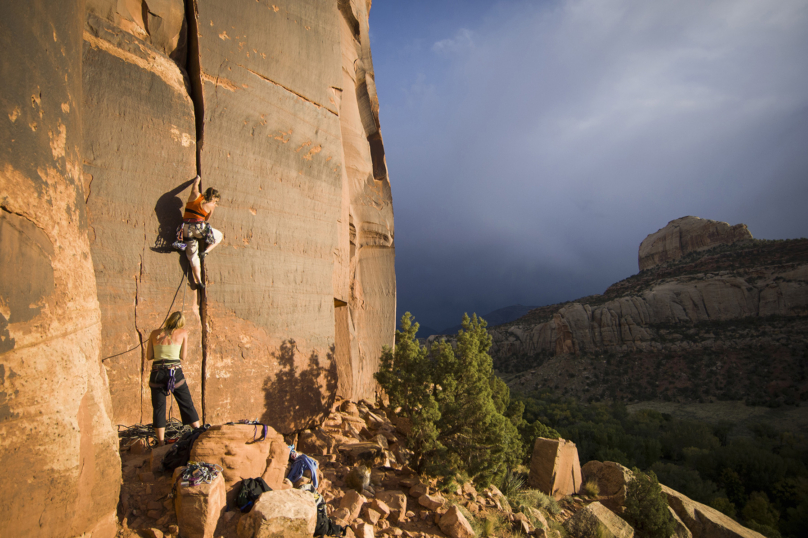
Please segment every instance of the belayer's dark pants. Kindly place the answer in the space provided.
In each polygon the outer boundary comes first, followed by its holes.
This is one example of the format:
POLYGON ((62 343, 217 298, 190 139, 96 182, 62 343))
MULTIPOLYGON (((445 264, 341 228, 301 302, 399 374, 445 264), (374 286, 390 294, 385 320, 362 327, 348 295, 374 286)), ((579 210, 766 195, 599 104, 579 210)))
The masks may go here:
MULTIPOLYGON (((153 428, 162 428, 166 427, 166 402, 168 391, 169 370, 165 369, 152 370, 149 380, 153 410, 153 428)), ((175 382, 174 397, 178 404, 183 424, 190 424, 200 420, 193 404, 191 394, 180 367, 174 371, 175 382)))

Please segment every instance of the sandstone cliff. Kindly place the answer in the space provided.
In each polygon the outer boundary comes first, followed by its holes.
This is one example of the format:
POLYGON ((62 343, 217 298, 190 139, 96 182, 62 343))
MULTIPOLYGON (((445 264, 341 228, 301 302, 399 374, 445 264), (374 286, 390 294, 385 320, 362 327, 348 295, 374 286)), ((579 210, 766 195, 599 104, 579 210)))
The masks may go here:
MULTIPOLYGON (((781 241, 744 241, 693 251, 675 261, 649 269, 610 287, 603 295, 585 298, 570 303, 539 308, 519 320, 491 330, 494 342, 492 353, 498 370, 513 373, 529 371, 511 384, 517 388, 552 387, 591 397, 654 398, 666 397, 692 399, 713 396, 740 399, 754 393, 759 400, 771 396, 794 399, 808 391, 804 378, 792 376, 806 350, 805 333, 808 310, 808 240, 781 241), (594 357, 591 365, 586 368, 569 357, 594 357)), ((699 240, 680 235, 680 244, 696 244, 699 240)), ((665 229, 642 241, 645 246, 662 233, 665 229)), ((672 224, 668 230, 677 229, 679 234, 687 228, 672 224)))
POLYGON ((748 239, 753 239, 745 224, 731 226, 727 223, 688 216, 669 222, 665 227, 650 235, 641 243, 638 256, 640 271, 655 267, 665 263, 675 261, 692 252, 708 249, 720 245, 726 245, 748 239))
POLYGON ((208 423, 255 417, 286 433, 326 415, 335 398, 372 398, 376 388, 372 377, 382 346, 393 342, 395 312, 394 231, 391 193, 384 155, 367 24, 370 0, 235 0, 224 3, 213 0, 36 0, 6 3, 1 7, 4 53, 0 66, 9 89, 1 96, 4 113, 0 167, 0 257, 0 425, 3 429, 1 456, 11 472, 0 527, 26 513, 25 521, 46 535, 112 535, 120 472, 113 424, 151 423, 147 361, 141 344, 171 309, 184 309, 192 341, 184 369, 198 409, 208 423), (225 242, 205 260, 206 294, 181 281, 188 261, 170 246, 195 174, 223 194, 211 224, 225 233, 225 242))

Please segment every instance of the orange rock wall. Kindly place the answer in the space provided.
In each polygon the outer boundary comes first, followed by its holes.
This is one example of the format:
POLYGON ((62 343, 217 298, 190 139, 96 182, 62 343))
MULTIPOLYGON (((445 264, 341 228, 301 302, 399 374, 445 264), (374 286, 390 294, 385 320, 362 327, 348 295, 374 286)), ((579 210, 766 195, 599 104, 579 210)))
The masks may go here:
POLYGON ((0 463, 3 467, 3 486, 0 490, 0 534, 7 536, 75 536, 112 537, 116 534, 115 515, 120 485, 120 466, 106 374, 100 360, 102 326, 89 240, 82 172, 82 29, 84 21, 84 2, 34 1, 0 3, 0 37, 3 53, 0 60, 2 127, 0 131, 0 463))
POLYGON ((223 197, 210 223, 225 234, 224 243, 205 260, 206 293, 182 285, 174 309, 184 304, 192 342, 185 370, 196 406, 206 422, 216 423, 256 417, 285 433, 325 414, 335 398, 373 398, 376 386, 373 377, 382 346, 394 342, 395 296, 392 202, 380 132, 367 25, 367 3, 340 1, 217 2, 213 0, 152 2, 144 13, 139 1, 89 0, 84 34, 85 170, 93 256, 103 321, 103 357, 136 348, 106 361, 116 422, 151 422, 147 361, 139 344, 162 322, 188 262, 169 247, 189 191, 189 181, 199 170, 204 186, 217 188, 223 197))

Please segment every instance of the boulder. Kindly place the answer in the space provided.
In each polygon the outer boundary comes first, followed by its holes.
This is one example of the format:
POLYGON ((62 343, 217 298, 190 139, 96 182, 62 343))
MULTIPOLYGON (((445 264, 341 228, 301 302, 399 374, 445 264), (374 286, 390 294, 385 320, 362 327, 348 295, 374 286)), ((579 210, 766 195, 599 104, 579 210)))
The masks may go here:
POLYGON ((529 485, 557 499, 570 495, 578 493, 581 486, 581 470, 576 446, 573 442, 562 439, 553 439, 537 438, 534 447, 530 465, 530 472, 528 478, 529 485))
POLYGON ((635 530, 624 520, 598 502, 594 502, 574 514, 564 525, 570 535, 579 538, 590 538, 596 536, 604 538, 632 538, 635 530))
POLYGON ((381 514, 381 519, 385 519, 389 516, 391 511, 389 506, 384 502, 380 500, 377 496, 371 503, 371 507, 379 513, 381 514))
POLYGON ((347 509, 349 512, 348 516, 340 519, 344 519, 349 523, 358 517, 364 504, 367 502, 366 498, 355 490, 348 490, 340 501, 339 508, 342 509, 347 509))
POLYGON ((399 490, 390 490, 386 491, 379 491, 374 498, 382 502, 387 506, 389 510, 399 510, 405 513, 407 509, 407 496, 399 490))
POLYGON ((676 261, 691 252, 708 249, 715 246, 731 244, 738 241, 752 239, 752 235, 745 224, 738 224, 731 227, 728 223, 691 216, 687 216, 671 221, 663 228, 645 238, 639 247, 638 260, 640 271, 658 266, 667 262, 676 261))
POLYGON ((358 443, 343 444, 339 448, 339 452, 346 456, 350 464, 358 462, 364 462, 368 464, 372 463, 375 459, 383 456, 383 450, 378 444, 371 442, 360 442, 358 443))
POLYGON ((452 506, 438 521, 438 525, 441 531, 452 538, 471 538, 475 536, 473 529, 468 521, 462 513, 456 506, 452 506))
POLYGON ((286 538, 312 538, 316 526, 317 510, 314 496, 310 492, 294 489, 289 490, 264 492, 250 512, 242 516, 238 523, 237 532, 239 538, 273 538, 282 536, 286 538))
MULTIPOLYGON (((228 500, 232 500, 236 493, 236 487, 243 479, 261 477, 265 474, 269 463, 275 462, 276 469, 281 463, 285 469, 288 459, 288 448, 282 436, 269 426, 265 440, 259 441, 262 436, 262 425, 235 424, 231 425, 214 425, 196 440, 191 451, 191 461, 204 461, 222 466, 227 489, 228 500), (275 461, 282 458, 285 452, 286 461, 275 461), (272 451, 273 446, 277 449, 272 451)), ((271 473, 272 482, 266 481, 274 490, 279 485, 276 474, 271 473)))
POLYGON ((728 516, 710 507, 694 501, 682 494, 662 484, 662 491, 666 495, 669 506, 689 530, 694 538, 763 538, 762 534, 744 527, 728 516))
POLYGON ((226 506, 225 481, 221 473, 209 484, 201 484, 194 486, 183 486, 180 482, 180 476, 186 467, 178 467, 174 472, 173 478, 176 488, 174 504, 180 532, 184 538, 213 538, 217 524, 226 506))
POLYGON ((443 497, 438 494, 433 495, 423 494, 418 499, 418 503, 422 506, 430 510, 436 510, 441 507, 445 505, 446 501, 443 497))
POLYGON ((633 473, 627 468, 615 462, 599 462, 593 460, 585 464, 581 470, 583 484, 593 481, 598 485, 599 491, 598 501, 613 511, 619 511, 623 506, 625 499, 627 485, 633 478, 633 473))
POLYGON ((373 525, 366 523, 360 523, 352 527, 357 538, 375 538, 375 531, 373 525))

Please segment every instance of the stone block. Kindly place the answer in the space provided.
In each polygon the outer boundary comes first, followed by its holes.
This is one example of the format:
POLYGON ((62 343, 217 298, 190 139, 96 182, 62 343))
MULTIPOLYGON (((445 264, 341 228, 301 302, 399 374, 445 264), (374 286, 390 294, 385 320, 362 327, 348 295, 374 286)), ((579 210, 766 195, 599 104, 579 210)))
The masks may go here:
POLYGON ((669 506, 692 534, 693 538, 711 538, 715 537, 728 538, 763 538, 763 535, 743 526, 728 516, 710 507, 694 501, 682 494, 662 484, 662 491, 666 495, 669 506))
POLYGON ((452 538, 473 538, 474 532, 469 522, 456 506, 452 506, 439 520, 438 525, 441 531, 452 538))
POLYGON ((262 495, 248 514, 242 515, 238 523, 237 532, 239 538, 273 538, 277 537, 292 538, 309 538, 313 536, 316 525, 316 505, 314 496, 309 492, 293 489, 289 490, 267 492, 262 495))
POLYGON ((443 506, 447 501, 441 496, 436 494, 432 495, 424 494, 418 498, 418 503, 422 506, 430 510, 436 510, 443 506))
POLYGON ((395 490, 389 490, 387 491, 382 491, 377 493, 375 499, 376 499, 384 503, 391 510, 399 510, 405 513, 407 509, 407 496, 402 492, 395 490))
MULTIPOLYGON (((215 529, 226 505, 225 480, 220 473, 211 484, 201 484, 194 486, 184 486, 177 482, 176 494, 174 504, 180 532, 184 538, 213 538, 215 529)), ((178 482, 185 467, 178 467, 174 473, 174 481, 178 482)))
POLYGON ((553 439, 537 438, 534 446, 528 479, 529 485, 557 499, 570 495, 578 493, 581 486, 581 470, 576 446, 573 442, 562 439, 553 439))
POLYGON ((366 498, 359 493, 353 490, 348 490, 340 501, 339 508, 343 508, 348 510, 349 514, 347 518, 342 518, 349 522, 351 522, 358 517, 364 504, 366 503, 366 498))

